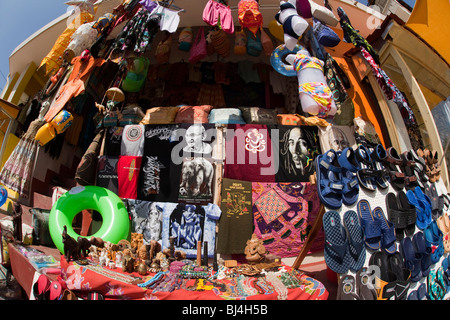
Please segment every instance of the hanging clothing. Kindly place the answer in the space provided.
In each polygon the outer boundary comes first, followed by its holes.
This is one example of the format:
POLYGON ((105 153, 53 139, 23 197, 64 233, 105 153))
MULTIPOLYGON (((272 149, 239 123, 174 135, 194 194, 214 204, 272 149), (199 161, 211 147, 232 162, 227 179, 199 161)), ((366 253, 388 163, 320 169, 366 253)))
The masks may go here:
POLYGON ((355 30, 351 24, 349 19, 344 10, 340 7, 336 10, 341 18, 339 22, 344 33, 344 40, 349 43, 351 43, 357 47, 364 48, 368 51, 378 65, 380 64, 380 62, 378 54, 365 38, 360 35, 357 30, 355 30))
POLYGON ((361 52, 363 56, 370 66, 378 83, 382 89, 386 96, 388 100, 393 100, 397 104, 404 119, 408 119, 413 125, 415 122, 414 114, 408 103, 403 95, 388 76, 379 66, 370 54, 365 48, 361 48, 361 52))
POLYGON ((37 119, 31 122, 27 131, 23 136, 13 151, 0 172, 0 182, 6 187, 19 193, 20 197, 27 198, 29 197, 34 162, 38 146, 38 142, 34 139, 39 128, 46 122, 42 120, 37 119))

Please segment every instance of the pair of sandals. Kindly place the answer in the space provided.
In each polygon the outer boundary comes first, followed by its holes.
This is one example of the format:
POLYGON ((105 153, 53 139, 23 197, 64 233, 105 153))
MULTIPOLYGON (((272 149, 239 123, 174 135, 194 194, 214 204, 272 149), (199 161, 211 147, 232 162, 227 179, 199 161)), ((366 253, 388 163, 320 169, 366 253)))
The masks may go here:
POLYGON ((421 230, 425 230, 429 224, 433 221, 432 216, 432 206, 431 199, 427 195, 423 193, 422 189, 419 187, 417 187, 413 190, 407 190, 406 194, 408 201, 411 205, 415 207, 417 216, 416 223, 417 227, 421 230))
POLYGON ((420 149, 417 150, 417 154, 418 156, 423 158, 425 162, 425 169, 426 175, 431 183, 433 183, 439 180, 440 178, 440 174, 441 168, 438 162, 438 155, 437 151, 433 151, 426 148, 424 150, 420 149))
POLYGON ((60 300, 62 296, 63 292, 61 284, 57 281, 51 281, 46 275, 42 274, 38 278, 38 280, 34 283, 33 288, 33 293, 36 300, 60 300))
POLYGON ((437 226, 442 233, 443 234, 443 238, 444 252, 446 253, 450 252, 450 220, 449 216, 445 213, 439 217, 436 221, 437 226))
POLYGON ((384 163, 386 167, 389 171, 390 181, 391 185, 398 191, 405 189, 409 190, 413 189, 417 186, 423 186, 418 171, 418 167, 416 166, 416 162, 412 153, 408 151, 403 153, 400 155, 394 147, 390 147, 386 149, 386 158, 384 159, 384 163))
POLYGON ((366 253, 364 246, 364 239, 362 229, 357 215, 355 211, 350 210, 344 213, 342 224, 340 214, 336 211, 326 211, 323 217, 323 228, 325 237, 324 256, 327 266, 333 271, 337 273, 346 273, 350 270, 355 272, 362 268, 365 261, 366 253))
POLYGON ((351 148, 345 148, 342 152, 331 149, 324 153, 316 157, 316 174, 318 193, 320 200, 327 208, 334 209, 339 209, 344 204, 348 206, 353 205, 358 200, 359 194, 359 185, 356 177, 356 173, 359 168, 359 164, 356 159, 354 150, 351 148))
POLYGON ((356 157, 360 164, 360 168, 357 172, 357 177, 361 185, 366 189, 370 191, 374 191, 378 188, 384 189, 388 188, 390 179, 389 172, 383 164, 387 156, 386 151, 382 145, 378 144, 373 148, 368 148, 363 145, 358 146, 355 152, 356 157))
POLYGON ((377 296, 377 300, 405 300, 411 283, 411 271, 404 267, 403 256, 398 252, 394 252, 392 255, 382 251, 377 251, 372 254, 369 260, 369 266, 374 272, 377 296))
POLYGON ((376 207, 372 212, 369 202, 363 199, 358 202, 357 207, 358 214, 364 234, 364 241, 366 248, 376 251, 381 249, 388 254, 393 254, 397 250, 395 231, 395 227, 393 223, 386 219, 386 217, 381 207, 376 207))
POLYGON ((411 271, 411 281, 416 282, 420 280, 428 275, 431 269, 433 252, 431 247, 426 239, 423 232, 419 231, 411 238, 406 236, 400 243, 400 252, 404 260, 404 265, 407 269, 411 271))
POLYGON ((337 296, 337 300, 377 300, 377 294, 374 285, 371 280, 372 279, 372 275, 369 268, 363 266, 356 274, 356 276, 349 274, 342 276, 339 282, 337 296))
POLYGON ((390 192, 387 194, 385 199, 388 216, 389 221, 394 224, 395 232, 396 237, 397 241, 401 241, 405 235, 410 237, 414 235, 416 224, 417 217, 416 208, 411 204, 409 202, 405 192, 402 190, 397 193, 390 192))

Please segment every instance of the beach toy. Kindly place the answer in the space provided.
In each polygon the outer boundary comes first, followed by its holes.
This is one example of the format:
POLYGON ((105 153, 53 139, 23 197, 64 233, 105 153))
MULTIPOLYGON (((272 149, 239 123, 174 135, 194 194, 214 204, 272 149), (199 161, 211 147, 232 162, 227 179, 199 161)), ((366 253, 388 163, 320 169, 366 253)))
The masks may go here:
POLYGON ((73 117, 72 114, 65 110, 63 110, 57 114, 52 120, 50 123, 51 126, 53 126, 57 134, 61 134, 62 133, 71 125, 73 121, 73 117))
POLYGON ((297 76, 297 72, 291 64, 283 62, 287 55, 291 54, 295 54, 303 48, 301 45, 297 44, 293 50, 288 49, 285 44, 280 44, 272 53, 270 59, 271 64, 274 69, 282 75, 290 77, 297 76))
POLYGON ((68 235, 76 240, 80 235, 76 233, 72 227, 72 221, 78 213, 84 210, 94 210, 100 213, 102 217, 102 224, 100 228, 92 237, 98 237, 106 241, 116 244, 121 240, 128 238, 130 230, 130 221, 128 212, 122 200, 113 192, 105 188, 96 186, 76 186, 61 196, 53 206, 50 212, 49 219, 49 231, 52 239, 56 247, 63 253, 64 247, 61 235, 66 225, 68 235))
POLYGON ((128 71, 126 76, 123 82, 122 87, 123 90, 129 92, 139 92, 144 84, 147 74, 149 64, 149 60, 146 58, 141 56, 134 59, 132 65, 128 71))
POLYGON ((49 123, 45 123, 38 131, 36 134, 35 139, 38 142, 40 146, 44 146, 45 145, 54 138, 56 137, 56 131, 54 127, 49 123))
POLYGON ((4 186, 0 186, 0 207, 4 205, 8 197, 8 194, 7 190, 4 186))

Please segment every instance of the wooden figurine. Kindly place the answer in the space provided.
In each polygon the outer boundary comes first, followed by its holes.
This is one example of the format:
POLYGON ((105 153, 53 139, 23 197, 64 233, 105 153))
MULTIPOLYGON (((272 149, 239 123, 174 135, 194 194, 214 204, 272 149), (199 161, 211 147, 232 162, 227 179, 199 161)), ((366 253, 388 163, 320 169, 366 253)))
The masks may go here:
POLYGON ((264 260, 266 252, 266 250, 263 244, 262 240, 258 239, 256 235, 252 234, 251 240, 247 240, 246 246, 244 251, 246 260, 250 264, 255 264, 260 262, 264 260))
POLYGON ((68 263, 72 257, 73 260, 77 260, 79 256, 78 255, 79 252, 78 245, 77 241, 68 234, 67 233, 67 226, 63 227, 62 237, 64 256, 68 263))
POLYGON ((79 236, 77 239, 77 244, 80 255, 81 256, 85 258, 87 258, 89 254, 89 249, 91 246, 91 242, 86 238, 79 236))

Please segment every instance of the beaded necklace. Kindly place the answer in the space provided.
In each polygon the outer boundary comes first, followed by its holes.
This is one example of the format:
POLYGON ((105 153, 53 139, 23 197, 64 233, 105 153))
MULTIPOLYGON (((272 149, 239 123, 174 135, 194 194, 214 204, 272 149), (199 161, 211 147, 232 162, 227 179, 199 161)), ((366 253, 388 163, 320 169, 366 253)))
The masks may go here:
POLYGON ((279 300, 287 300, 288 295, 288 291, 286 287, 283 283, 278 277, 279 272, 268 272, 266 275, 267 282, 268 280, 274 288, 278 295, 277 298, 279 300))

